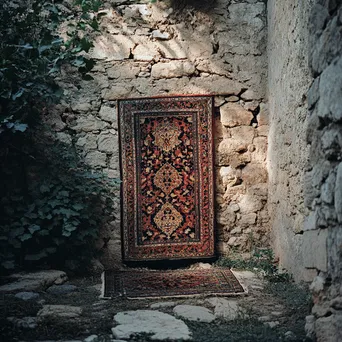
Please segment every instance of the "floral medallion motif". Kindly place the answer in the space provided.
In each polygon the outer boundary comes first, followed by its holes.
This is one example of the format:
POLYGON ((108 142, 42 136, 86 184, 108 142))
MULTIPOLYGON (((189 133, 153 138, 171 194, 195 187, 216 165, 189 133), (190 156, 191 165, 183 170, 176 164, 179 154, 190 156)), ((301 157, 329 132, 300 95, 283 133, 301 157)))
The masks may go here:
POLYGON ((157 126, 156 130, 153 133, 153 134, 155 138, 155 145, 156 145, 162 150, 166 152, 168 152, 181 143, 181 142, 178 138, 178 137, 180 133, 176 126, 171 123, 167 121, 164 121, 164 122, 157 126))
POLYGON ((177 211, 171 203, 165 203, 160 210, 156 215, 154 219, 154 221, 159 229, 164 233, 165 233, 168 239, 170 239, 171 234, 179 227, 182 222, 183 219, 181 214, 177 211))
POLYGON ((154 184, 158 187, 167 195, 171 193, 173 189, 177 188, 182 182, 182 180, 177 171, 173 166, 168 163, 166 163, 158 170, 155 176, 154 180, 154 184))
POLYGON ((173 97, 119 100, 119 114, 120 140, 122 155, 122 216, 123 256, 125 261, 132 261, 195 258, 208 258, 214 256, 214 212, 213 189, 213 167, 212 106, 213 98, 209 96, 179 96, 173 97))

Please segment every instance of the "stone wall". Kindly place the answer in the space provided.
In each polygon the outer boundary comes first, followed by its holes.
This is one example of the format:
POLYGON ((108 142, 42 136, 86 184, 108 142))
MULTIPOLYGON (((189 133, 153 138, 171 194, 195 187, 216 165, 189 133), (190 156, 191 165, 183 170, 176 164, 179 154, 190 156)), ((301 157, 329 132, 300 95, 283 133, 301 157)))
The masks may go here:
MULTIPOLYGON (((218 245, 221 252, 249 248, 266 243, 268 227, 267 198, 267 174, 265 166, 267 143, 267 113, 265 103, 266 61, 266 9, 263 1, 231 1, 225 0, 211 1, 208 7, 195 8, 190 6, 176 7, 177 2, 161 1, 154 4, 125 1, 109 1, 102 10, 101 34, 97 34, 91 56, 98 61, 91 73, 93 81, 80 80, 73 76, 72 70, 65 70, 61 78, 67 99, 49 119, 56 129, 59 139, 76 147, 84 162, 97 170, 104 171, 110 177, 119 177, 119 161, 116 100, 120 98, 184 94, 215 94, 216 119, 215 128, 218 236, 220 241, 218 245)), ((109 226, 102 228, 101 238, 98 242, 98 247, 103 253, 103 262, 110 267, 120 264, 120 235, 119 194, 113 209, 109 226)))
POLYGON ((306 95, 312 79, 308 64, 308 43, 309 39, 308 20, 312 1, 305 1, 299 2, 294 0, 280 1, 270 0, 268 4, 268 28, 269 36, 268 40, 269 80, 269 106, 270 124, 268 158, 269 184, 269 210, 271 214, 272 240, 276 255, 279 259, 281 265, 294 275, 295 279, 311 281, 315 275, 311 269, 310 260, 313 254, 306 251, 311 247, 306 245, 303 238, 303 224, 308 211, 304 204, 303 186, 304 178, 304 172, 308 155, 308 146, 306 141, 307 121, 307 106, 306 95))
POLYGON ((318 274, 311 286, 314 301, 313 316, 307 317, 307 329, 309 333, 314 329, 318 341, 330 342, 342 340, 342 232, 342 98, 342 5, 340 1, 327 1, 315 0, 313 9, 310 19, 310 32, 309 59, 310 67, 314 80, 308 92, 309 120, 307 140, 310 145, 309 162, 307 168, 305 187, 305 202, 310 210, 310 214, 304 226, 305 231, 303 237, 311 247, 312 258, 310 266, 318 270, 318 274))
POLYGON ((297 280, 313 280, 310 288, 312 292, 314 305, 312 311, 312 315, 307 317, 306 331, 309 336, 323 342, 342 340, 341 328, 342 324, 342 256, 341 252, 342 240, 342 129, 341 125, 342 113, 342 6, 340 1, 315 0, 306 2, 289 1, 285 2, 269 1, 269 92, 270 112, 269 159, 268 164, 270 180, 269 197, 269 207, 271 214, 273 242, 282 265, 294 273, 297 280))

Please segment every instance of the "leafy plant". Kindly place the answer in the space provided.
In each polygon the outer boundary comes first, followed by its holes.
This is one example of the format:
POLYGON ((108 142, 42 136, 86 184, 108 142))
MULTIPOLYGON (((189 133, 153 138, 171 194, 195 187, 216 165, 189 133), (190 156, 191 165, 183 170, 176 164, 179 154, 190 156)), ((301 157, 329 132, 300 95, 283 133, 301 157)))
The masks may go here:
POLYGON ((117 182, 100 173, 95 173, 80 162, 74 149, 58 142, 49 128, 41 124, 41 118, 49 113, 49 107, 61 99, 64 91, 58 83, 59 70, 64 63, 76 67, 83 78, 90 79, 89 73, 95 62, 85 56, 93 45, 91 36, 98 31, 101 17, 100 8, 102 2, 98 0, 76 0, 72 3, 60 0, 12 0, 4 3, 0 16, 0 185, 0 267, 8 270, 17 267, 30 267, 44 264, 55 265, 63 265, 66 259, 78 261, 83 264, 94 255, 94 241, 100 228, 111 218, 113 190, 117 182))
MULTIPOLYGON (((22 171, 10 176, 3 169, 0 175, 6 177, 8 183, 1 187, 2 193, 7 194, 0 201, 1 206, 0 256, 1 266, 6 269, 11 269, 18 265, 28 267, 44 263, 51 265, 63 266, 66 260, 77 260, 86 264, 94 255, 94 242, 97 238, 99 229, 112 215, 112 204, 113 192, 116 188, 117 180, 108 178, 104 174, 91 172, 84 165, 81 167, 75 150, 55 141, 49 143, 46 138, 41 138, 40 142, 34 141, 35 150, 30 155, 21 156, 22 171), (20 176, 25 179, 20 185, 17 180, 20 176), (14 192, 12 186, 16 182, 14 192)), ((19 168, 18 155, 12 155, 8 163, 19 168)))
POLYGON ((76 66, 85 78, 89 78, 87 72, 94 66, 94 61, 84 57, 83 52, 87 53, 93 45, 91 41, 91 32, 98 31, 101 14, 97 14, 102 3, 98 0, 75 0, 73 7, 68 9, 59 1, 52 2, 47 0, 34 0, 24 1, 19 0, 4 3, 0 16, 0 134, 9 129, 13 132, 26 130, 27 126, 17 126, 23 123, 32 124, 38 120, 39 114, 45 107, 59 100, 62 95, 63 91, 54 80, 64 62, 76 66), (67 28, 63 32, 63 23, 67 28))
POLYGON ((265 278, 271 282, 289 282, 292 278, 290 274, 286 272, 281 272, 278 267, 274 260, 274 255, 272 249, 266 248, 256 248, 252 254, 251 258, 247 259, 242 259, 239 254, 233 255, 229 257, 221 257, 216 263, 217 266, 256 271, 262 274, 265 278))

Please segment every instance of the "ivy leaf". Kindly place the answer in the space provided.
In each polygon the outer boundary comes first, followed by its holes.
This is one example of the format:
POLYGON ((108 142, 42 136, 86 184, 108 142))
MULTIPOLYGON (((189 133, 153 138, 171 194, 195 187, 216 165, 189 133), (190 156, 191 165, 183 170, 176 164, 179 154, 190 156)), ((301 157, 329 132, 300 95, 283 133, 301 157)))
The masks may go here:
POLYGON ((33 235, 35 232, 40 230, 42 228, 38 225, 34 225, 36 224, 32 225, 28 228, 31 234, 33 235))
POLYGON ((40 186, 40 192, 44 194, 45 193, 51 192, 50 191, 50 187, 46 185, 45 186, 44 184, 40 186))
POLYGON ((22 96, 25 90, 23 89, 25 88, 21 88, 14 94, 12 94, 12 100, 14 101, 18 98, 22 96))
POLYGON ((42 54, 43 52, 52 48, 52 45, 43 45, 39 47, 38 50, 39 54, 42 54))
POLYGON ((94 46, 93 45, 88 39, 84 38, 82 38, 80 42, 82 50, 86 52, 89 52, 90 48, 94 46))
POLYGON ((27 124, 19 123, 15 123, 13 129, 16 131, 22 132, 27 131, 25 130, 29 127, 28 126, 27 124))
POLYGON ((78 203, 76 204, 75 204, 72 206, 74 210, 75 209, 77 211, 79 211, 83 209, 84 207, 84 205, 82 204, 78 203))
POLYGON ((32 236, 31 234, 27 233, 24 234, 20 236, 19 235, 19 240, 23 242, 24 241, 29 240, 32 236))
POLYGON ((1 263, 1 266, 8 270, 11 269, 13 269, 15 265, 13 260, 7 260, 9 261, 5 261, 1 263))

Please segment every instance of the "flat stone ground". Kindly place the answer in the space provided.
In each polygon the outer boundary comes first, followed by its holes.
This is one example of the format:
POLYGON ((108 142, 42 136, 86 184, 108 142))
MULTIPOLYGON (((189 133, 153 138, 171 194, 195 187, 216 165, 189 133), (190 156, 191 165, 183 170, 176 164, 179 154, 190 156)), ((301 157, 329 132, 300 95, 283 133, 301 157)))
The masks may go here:
POLYGON ((180 341, 188 339, 197 342, 264 341, 307 341, 304 330, 305 316, 309 314, 310 304, 308 293, 304 290, 290 282, 269 282, 249 271, 235 271, 238 277, 248 289, 248 295, 241 297, 203 297, 176 299, 135 300, 119 299, 108 300, 100 299, 101 277, 71 278, 62 285, 54 285, 42 291, 31 292, 22 294, 0 294, 0 341, 71 341, 97 342, 112 341, 180 341), (127 337, 130 328, 144 331, 127 337), (116 314, 127 311, 135 311, 132 313, 116 314), (128 321, 126 325, 122 320, 125 316, 128 321), (179 333, 172 336, 172 331, 179 333))

